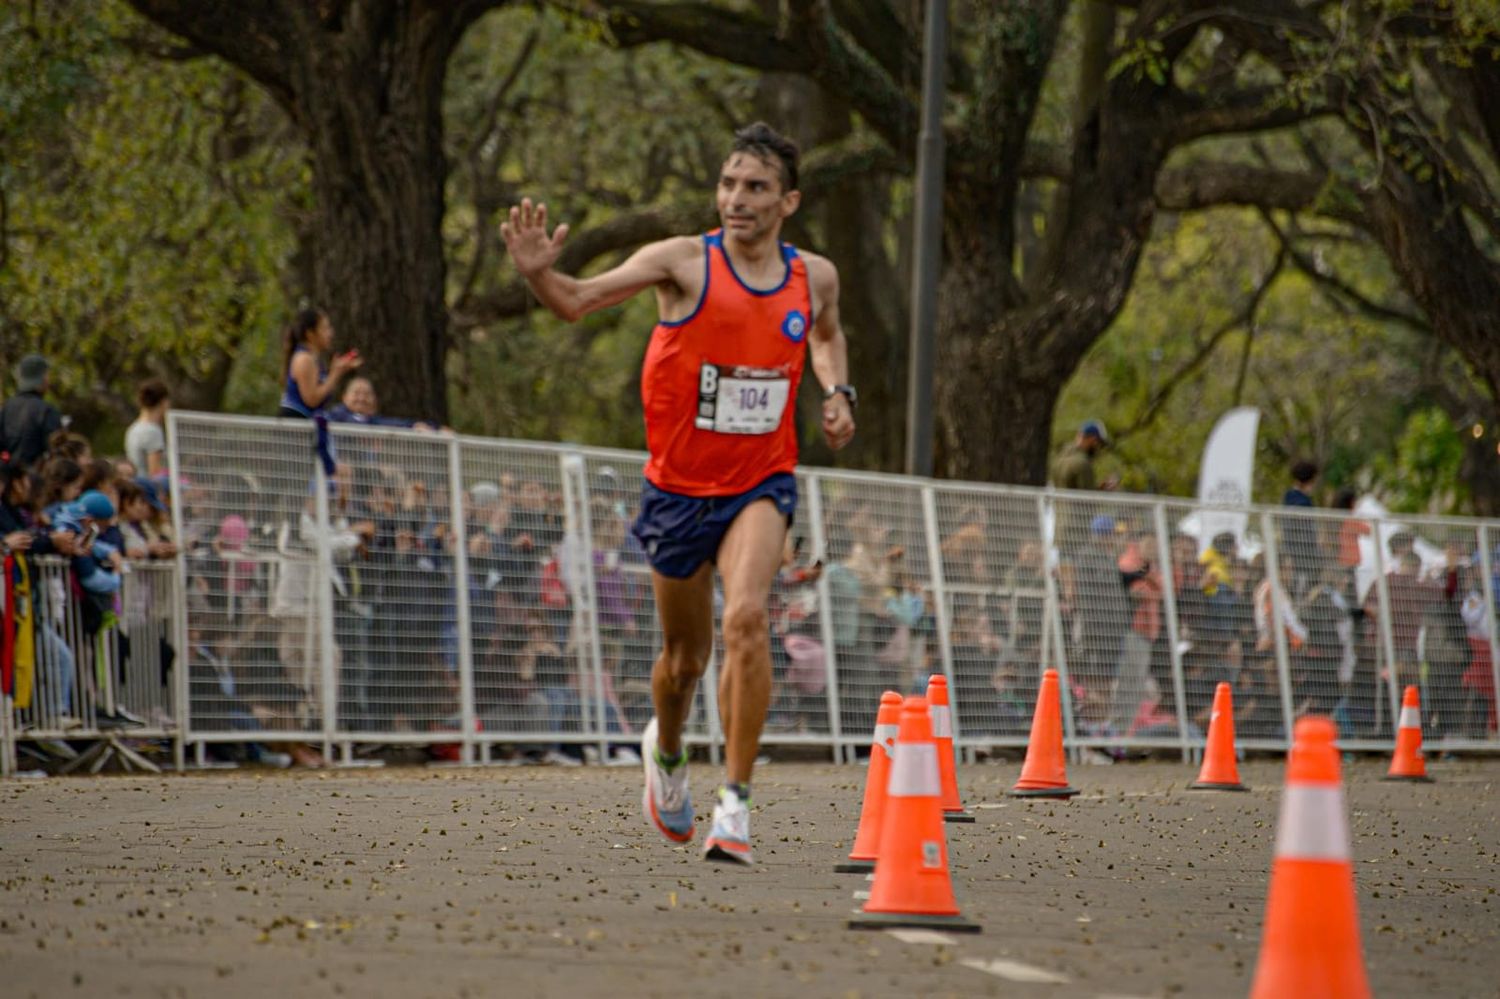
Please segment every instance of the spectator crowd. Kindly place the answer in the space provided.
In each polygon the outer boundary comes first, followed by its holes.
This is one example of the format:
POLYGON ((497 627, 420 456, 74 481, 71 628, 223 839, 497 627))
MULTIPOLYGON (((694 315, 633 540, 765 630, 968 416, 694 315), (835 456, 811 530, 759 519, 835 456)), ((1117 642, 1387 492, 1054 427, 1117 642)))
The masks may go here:
MULTIPOLYGON (((193 729, 227 740, 212 747, 218 759, 324 766, 319 748, 302 741, 326 726, 456 756, 455 736, 467 709, 463 667, 471 669, 472 715, 481 730, 527 736, 497 751, 509 759, 571 765, 595 755, 599 730, 609 741, 603 762, 638 763, 630 746, 651 715, 651 670, 657 651, 648 565, 628 529, 636 492, 608 462, 587 463, 587 510, 570 497, 555 456, 465 447, 457 476, 440 427, 381 416, 375 387, 352 351, 327 360, 335 335, 326 315, 309 309, 287 327, 281 417, 315 423, 314 435, 282 425, 257 446, 236 438, 234 427, 203 432, 170 468, 164 427, 171 395, 159 380, 142 383, 120 457, 97 456, 47 399, 47 362, 27 356, 15 370, 16 391, 0 408, 0 536, 6 561, 5 687, 20 708, 65 731, 151 724, 93 688, 121 681, 96 667, 97 636, 105 635, 120 675, 150 675, 167 692, 173 668, 185 668, 193 729), (186 649, 130 642, 127 578, 133 564, 178 557, 186 567, 186 649), (69 640, 56 607, 64 599, 78 606, 87 641, 69 640), (43 592, 38 565, 65 565, 66 592, 43 592)), ((1217 682, 1234 686, 1237 729, 1244 738, 1286 738, 1279 653, 1287 661, 1292 713, 1329 712, 1352 735, 1390 733, 1387 685, 1421 683, 1429 735, 1484 738, 1496 725, 1482 575, 1473 535, 1455 531, 1435 549, 1407 530, 1376 535, 1345 490, 1322 515, 1299 515, 1316 503, 1317 467, 1301 462, 1270 540, 1235 532, 1159 536, 1151 507, 1099 498, 1092 463, 1110 439, 1101 422, 1088 421, 1055 469, 1074 489, 1052 501, 1050 530, 1040 528, 1035 497, 941 491, 936 551, 929 551, 918 497, 830 481, 825 490, 822 559, 810 562, 805 525, 790 533, 770 602, 775 685, 768 732, 826 734, 831 677, 843 734, 870 732, 882 690, 919 691, 949 657, 960 732, 969 739, 1025 737, 1041 669, 1065 659, 1068 705, 1079 734, 1109 739, 1176 738, 1181 724, 1201 734, 1217 682), (936 606, 929 558, 941 558, 946 604, 936 606), (1186 717, 1178 719, 1177 665, 1186 717)))

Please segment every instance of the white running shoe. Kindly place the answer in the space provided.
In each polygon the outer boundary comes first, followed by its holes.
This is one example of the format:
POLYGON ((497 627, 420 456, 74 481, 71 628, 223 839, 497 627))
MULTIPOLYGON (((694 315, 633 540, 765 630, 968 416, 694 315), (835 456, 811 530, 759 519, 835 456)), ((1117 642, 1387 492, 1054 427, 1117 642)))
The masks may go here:
POLYGON ((742 801, 735 792, 727 788, 719 788, 718 801, 715 805, 711 830, 704 844, 703 857, 708 860, 733 863, 749 866, 754 863, 749 841, 749 801, 742 801))
POLYGON ((680 844, 690 842, 694 832, 694 817, 688 781, 687 760, 670 772, 657 762, 657 719, 653 717, 643 733, 640 753, 645 773, 645 786, 642 799, 643 811, 648 821, 670 841, 680 844))

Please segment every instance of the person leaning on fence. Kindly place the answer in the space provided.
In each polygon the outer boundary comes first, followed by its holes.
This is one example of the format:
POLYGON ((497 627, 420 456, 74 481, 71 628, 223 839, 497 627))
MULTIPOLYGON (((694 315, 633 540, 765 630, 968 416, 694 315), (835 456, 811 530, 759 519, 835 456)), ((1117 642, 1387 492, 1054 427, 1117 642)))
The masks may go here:
POLYGON ((17 708, 31 708, 39 670, 44 676, 44 687, 61 728, 77 728, 83 723, 73 716, 73 687, 77 671, 72 651, 54 627, 55 616, 37 612, 51 596, 40 594, 35 559, 40 556, 72 557, 77 551, 77 534, 73 529, 44 527, 31 502, 31 476, 19 462, 0 463, 0 547, 10 571, 8 579, 0 580, 14 609, 14 632, 11 638, 12 697, 17 708))
POLYGON ((283 332, 283 364, 284 390, 281 398, 278 416, 286 418, 313 418, 325 410, 343 376, 359 368, 362 363, 357 351, 351 350, 332 358, 331 367, 324 365, 322 358, 334 345, 334 329, 327 315, 318 309, 304 309, 297 313, 283 332))
POLYGON ((379 402, 373 384, 369 378, 361 376, 349 378, 339 403, 328 408, 328 419, 333 422, 382 427, 412 429, 430 431, 436 429, 431 423, 383 415, 378 412, 379 402))
POLYGON ((28 468, 46 453, 51 436, 64 428, 66 422, 57 408, 45 399, 49 375, 49 365, 42 356, 33 354, 22 359, 15 369, 17 391, 0 408, 0 461, 10 460, 28 468))
POLYGON ((152 378, 139 385, 136 396, 139 410, 136 420, 127 429, 124 442, 126 457, 134 467, 138 475, 155 477, 167 474, 166 442, 164 429, 166 414, 171 404, 170 392, 163 380, 152 378))
POLYGON ((123 479, 117 483, 119 522, 127 556, 133 559, 163 559, 175 557, 177 549, 161 526, 161 519, 166 510, 152 481, 143 479, 123 479))

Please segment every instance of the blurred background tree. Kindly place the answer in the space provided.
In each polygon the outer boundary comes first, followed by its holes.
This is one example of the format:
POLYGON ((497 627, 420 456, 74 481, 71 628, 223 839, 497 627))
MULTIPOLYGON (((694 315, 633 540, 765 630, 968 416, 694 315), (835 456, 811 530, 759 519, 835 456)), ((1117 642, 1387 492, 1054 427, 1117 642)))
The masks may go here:
MULTIPOLYGON (((344 339, 362 346, 391 411, 431 412, 435 394, 461 431, 640 447, 637 376, 653 314, 648 295, 570 326, 538 313, 502 256, 496 216, 523 193, 544 199, 575 227, 565 265, 574 272, 611 265, 643 241, 714 225, 709 195, 731 128, 762 116, 804 144, 806 201, 788 235, 840 264, 863 433, 840 463, 894 470, 904 449, 906 295, 922 4, 913 0, 755 0, 749 3, 441 4, 332 0, 282 10, 286 65, 266 66, 223 29, 250 10, 227 2, 80 0, 0 10, 0 358, 42 348, 56 359, 60 401, 107 447, 127 414, 134 382, 150 372, 166 376, 186 405, 269 413, 279 392, 277 329, 303 301, 331 307, 344 339), (372 117, 385 167, 423 177, 422 210, 347 220, 349 192, 381 191, 325 134, 356 119, 360 49, 323 78, 308 75, 359 39, 441 82, 407 119, 372 117), (440 59, 401 48, 399 25, 440 15, 440 59), (398 280, 369 279, 392 264, 329 263, 361 239, 398 264, 398 280)), ((1258 0, 1189 11, 1177 0, 1125 3, 953 0, 947 235, 938 399, 942 472, 984 479, 1039 482, 1049 453, 1089 415, 1105 418, 1120 440, 1109 460, 1131 488, 1191 493, 1201 445, 1218 414, 1238 402, 1263 410, 1257 495, 1274 501, 1294 460, 1309 456, 1327 469, 1323 485, 1375 488, 1404 509, 1500 511, 1500 273, 1498 269, 1500 82, 1494 4, 1473 0, 1437 7, 1258 0)), ((832 461, 804 405, 808 461, 832 461)))

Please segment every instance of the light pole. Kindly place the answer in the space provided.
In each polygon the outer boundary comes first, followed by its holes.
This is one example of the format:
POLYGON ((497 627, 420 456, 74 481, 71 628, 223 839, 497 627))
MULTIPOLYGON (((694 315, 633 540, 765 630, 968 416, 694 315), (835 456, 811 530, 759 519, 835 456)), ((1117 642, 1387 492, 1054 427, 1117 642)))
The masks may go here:
POLYGON ((915 249, 912 284, 912 309, 909 333, 909 371, 906 458, 906 473, 929 477, 933 470, 932 442, 933 432, 932 400, 933 360, 937 306, 937 288, 942 252, 942 198, 944 171, 944 139, 942 122, 947 46, 947 0, 927 0, 925 23, 921 129, 919 137, 915 223, 915 249))

